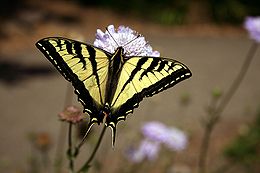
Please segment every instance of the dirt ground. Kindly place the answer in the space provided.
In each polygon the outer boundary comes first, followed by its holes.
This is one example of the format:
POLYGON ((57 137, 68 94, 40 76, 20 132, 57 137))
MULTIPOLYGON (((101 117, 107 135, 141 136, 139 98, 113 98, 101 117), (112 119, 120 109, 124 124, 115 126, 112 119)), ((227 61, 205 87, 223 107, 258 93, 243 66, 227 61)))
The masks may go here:
MULTIPOLYGON (((27 135, 32 132, 48 132, 51 136, 53 148, 49 153, 52 159, 55 151, 60 124, 56 115, 63 109, 67 83, 54 69, 44 56, 38 51, 34 45, 37 40, 49 36, 62 36, 85 41, 89 43, 93 42, 97 28, 103 29, 109 24, 129 26, 143 34, 155 50, 159 51, 162 56, 169 57, 181 61, 189 67, 193 74, 191 78, 164 92, 141 102, 140 107, 131 114, 126 121, 120 123, 117 138, 116 150, 111 149, 110 132, 106 136, 106 140, 101 147, 98 157, 102 157, 106 152, 108 158, 105 162, 110 164, 111 172, 116 169, 119 157, 125 149, 127 144, 138 136, 142 124, 147 121, 159 121, 182 129, 188 133, 190 137, 188 148, 178 155, 178 163, 186 165, 193 171, 197 161, 199 146, 202 134, 201 121, 206 115, 205 108, 210 102, 212 88, 219 88, 225 92, 238 72, 248 51, 252 41, 248 39, 246 32, 241 27, 219 26, 207 24, 201 24, 189 26, 162 26, 137 19, 118 15, 110 11, 102 9, 83 8, 76 5, 55 3, 47 6, 43 1, 37 5, 37 10, 23 10, 14 18, 1 26, 4 35, 0 40, 0 63, 7 64, 8 70, 1 74, 0 83, 0 172, 18 172, 18 170, 26 170, 31 150, 27 135), (190 103, 186 106, 181 105, 180 101, 183 95, 190 95, 190 103), (54 11, 58 7, 62 9, 58 12, 54 11)), ((213 167, 217 166, 217 161, 221 160, 222 149, 228 143, 253 119, 260 102, 260 84, 259 80, 260 68, 260 50, 258 49, 245 79, 224 112, 220 123, 214 132, 211 141, 209 165, 213 167)), ((79 105, 74 98, 74 104, 79 105)))

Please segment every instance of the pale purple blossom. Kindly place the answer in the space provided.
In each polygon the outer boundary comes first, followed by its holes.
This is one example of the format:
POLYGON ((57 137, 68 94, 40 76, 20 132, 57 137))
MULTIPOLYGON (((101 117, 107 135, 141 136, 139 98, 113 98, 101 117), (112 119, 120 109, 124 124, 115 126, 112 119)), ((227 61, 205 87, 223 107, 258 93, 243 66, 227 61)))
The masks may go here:
POLYGON ((127 56, 148 56, 159 57, 160 53, 157 51, 153 51, 152 47, 150 46, 143 36, 139 34, 135 31, 128 27, 123 26, 119 26, 118 29, 115 29, 114 25, 109 25, 106 31, 104 32, 97 28, 96 39, 94 42, 94 46, 98 47, 107 51, 113 54, 118 47, 123 47, 124 49, 124 54, 127 56))
POLYGON ((145 160, 146 159, 150 161, 151 161, 155 160, 158 156, 158 155, 160 148, 160 144, 157 142, 146 139, 144 139, 141 143, 139 147, 140 148, 134 149, 130 149, 127 153, 127 158, 133 162, 135 163, 139 163, 145 160))
POLYGON ((176 128, 172 127, 168 129, 168 133, 167 133, 168 135, 166 136, 168 136, 164 142, 165 145, 169 148, 174 151, 179 151, 185 149, 187 145, 187 135, 182 131, 176 128))
POLYGON ((249 32, 250 38, 251 38, 257 42, 259 43, 260 41, 260 17, 247 17, 245 21, 244 26, 247 30, 249 32))
POLYGON ((166 146, 172 150, 177 151, 179 151, 185 149, 187 144, 187 135, 182 131, 178 129, 173 127, 169 127, 160 122, 154 122, 149 122, 144 124, 142 128, 142 132, 145 137, 146 138, 147 138, 154 141, 165 144, 165 146, 166 146))
POLYGON ((145 159, 150 160, 154 160, 157 158, 161 146, 164 146, 173 151, 180 151, 186 148, 188 142, 187 135, 182 131, 174 127, 169 127, 160 122, 152 121, 153 122, 148 122, 144 124, 141 130, 144 136, 144 138, 141 143, 137 149, 131 148, 128 150, 127 154, 127 158, 130 160, 135 163, 139 163, 145 159))
POLYGON ((152 122, 148 122, 143 125, 142 130, 143 135, 147 138, 154 141, 160 142, 164 142, 168 136, 168 130, 167 125, 166 127, 163 123, 159 122, 153 121, 152 122))

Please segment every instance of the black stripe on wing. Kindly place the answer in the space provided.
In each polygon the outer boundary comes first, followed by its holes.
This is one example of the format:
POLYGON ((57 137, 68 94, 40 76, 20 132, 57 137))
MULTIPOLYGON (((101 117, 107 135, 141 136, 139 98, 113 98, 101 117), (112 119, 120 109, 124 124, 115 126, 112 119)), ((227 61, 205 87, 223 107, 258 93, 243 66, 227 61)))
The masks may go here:
POLYGON ((89 59, 91 63, 92 67, 93 74, 95 77, 98 85, 99 91, 101 102, 102 104, 106 104, 104 102, 104 100, 102 100, 101 91, 100 85, 100 81, 99 76, 97 72, 97 63, 95 59, 96 57, 96 52, 94 48, 90 46, 87 46, 87 49, 89 53, 89 57, 90 55, 89 59))

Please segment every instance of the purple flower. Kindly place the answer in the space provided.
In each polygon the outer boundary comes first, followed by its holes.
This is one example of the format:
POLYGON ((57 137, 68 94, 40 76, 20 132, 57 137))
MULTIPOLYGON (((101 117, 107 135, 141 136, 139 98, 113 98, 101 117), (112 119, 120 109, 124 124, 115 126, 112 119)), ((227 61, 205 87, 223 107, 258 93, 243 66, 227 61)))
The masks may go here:
POLYGON ((143 125, 142 130, 144 137, 138 149, 134 149, 132 148, 128 150, 127 155, 128 159, 132 161, 133 162, 138 163, 144 160, 145 159, 151 160, 155 160, 157 158, 160 148, 161 144, 162 144, 173 151, 179 151, 185 149, 187 144, 187 138, 186 134, 182 131, 176 128, 172 127, 168 127, 162 123, 153 121, 154 122, 148 122, 143 125))
POLYGON ((260 17, 247 17, 245 21, 244 26, 247 30, 249 33, 250 37, 254 40, 259 43, 260 41, 260 17))
POLYGON ((182 131, 176 128, 172 127, 168 130, 167 136, 168 136, 164 142, 166 146, 172 150, 177 151, 179 151, 185 149, 187 145, 187 138, 186 134, 182 131))
POLYGON ((179 151, 185 149, 187 144, 187 138, 186 134, 182 131, 176 128, 172 127, 168 127, 163 124, 164 123, 156 122, 149 122, 143 125, 142 132, 145 137, 153 141, 165 144, 166 146, 172 150, 177 151, 179 151))
POLYGON ((164 124, 160 122, 155 122, 155 121, 153 122, 149 122, 144 124, 142 128, 142 132, 145 137, 151 140, 159 142, 164 142, 168 137, 168 129, 164 124))
POLYGON ((119 26, 117 30, 115 29, 113 25, 109 25, 106 31, 104 32, 97 28, 96 39, 94 42, 94 46, 98 47, 107 51, 111 53, 114 53, 117 48, 121 46, 124 48, 124 52, 126 56, 152 56, 159 57, 160 53, 157 51, 153 51, 152 48, 145 39, 144 37, 128 27, 123 26, 119 26))
POLYGON ((128 159, 135 163, 139 163, 144 160, 146 159, 151 161, 156 159, 158 155, 160 148, 160 146, 158 142, 153 141, 146 139, 144 139, 141 143, 138 149, 132 149, 127 152, 127 155, 128 159))

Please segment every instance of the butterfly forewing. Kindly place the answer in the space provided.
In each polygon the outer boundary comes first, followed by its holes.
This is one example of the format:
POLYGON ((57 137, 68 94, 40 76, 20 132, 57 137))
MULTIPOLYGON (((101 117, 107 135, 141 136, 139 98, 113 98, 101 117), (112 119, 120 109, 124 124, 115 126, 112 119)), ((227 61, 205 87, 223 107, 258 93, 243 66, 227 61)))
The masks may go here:
POLYGON ((93 46, 68 39, 62 38, 45 38, 36 43, 37 46, 53 64, 68 81, 71 81, 75 89, 75 93, 79 95, 79 101, 84 105, 84 109, 89 113, 97 113, 99 107, 103 106, 105 98, 106 85, 108 72, 108 66, 110 54, 99 49, 93 46))

